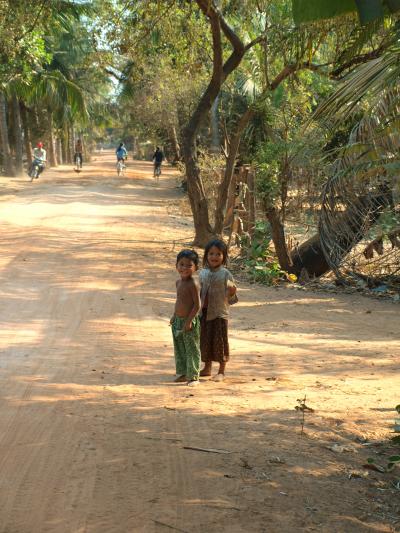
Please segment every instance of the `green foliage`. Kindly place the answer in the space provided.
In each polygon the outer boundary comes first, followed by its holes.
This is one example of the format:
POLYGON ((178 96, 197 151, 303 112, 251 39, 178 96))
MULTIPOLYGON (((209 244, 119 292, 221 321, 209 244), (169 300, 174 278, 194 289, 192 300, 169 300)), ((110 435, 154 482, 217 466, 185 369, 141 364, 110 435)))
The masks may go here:
MULTIPOLYGON (((266 99, 264 103, 264 127, 266 131, 266 139, 258 143, 253 162, 256 168, 257 191, 265 206, 270 207, 280 202, 281 206, 289 199, 285 197, 288 188, 293 187, 299 189, 304 185, 297 177, 297 168, 302 168, 302 175, 318 176, 322 165, 320 154, 326 141, 324 132, 316 124, 312 124, 305 132, 304 119, 311 114, 314 99, 317 92, 315 88, 315 77, 310 73, 302 73, 298 85, 294 87, 288 83, 282 84, 270 99, 266 99)), ((316 87, 321 88, 319 78, 316 87)), ((311 181, 307 178, 309 190, 311 181)), ((315 183, 316 188, 321 184, 315 183)), ((321 86, 326 90, 326 85, 321 86)))
POLYGON ((246 262, 246 269, 251 279, 255 282, 261 283, 267 285, 274 285, 281 281, 285 279, 285 272, 281 268, 277 261, 271 261, 264 263, 260 261, 254 261, 250 260, 246 262))
POLYGON ((264 221, 257 221, 255 225, 254 232, 250 245, 246 247, 246 252, 248 260, 265 260, 268 256, 269 248, 271 241, 270 224, 264 221))
POLYGON ((400 228, 400 213, 397 213, 391 209, 386 208, 380 217, 376 225, 375 225, 371 234, 374 238, 379 235, 386 235, 395 229, 400 228))
POLYGON ((356 11, 356 5, 355 0, 293 0, 293 16, 296 24, 330 18, 347 13, 356 11))
POLYGON ((271 255, 269 248, 271 241, 270 225, 264 221, 257 221, 252 239, 250 240, 248 236, 244 235, 241 240, 241 245, 246 254, 245 263, 246 271, 252 281, 268 285, 277 284, 280 280, 285 279, 285 272, 280 267, 277 261, 271 255))
POLYGON ((383 17, 385 13, 394 13, 400 9, 400 0, 307 0, 293 0, 293 14, 295 22, 298 24, 305 22, 315 21, 321 19, 326 19, 357 11, 362 25, 383 17))

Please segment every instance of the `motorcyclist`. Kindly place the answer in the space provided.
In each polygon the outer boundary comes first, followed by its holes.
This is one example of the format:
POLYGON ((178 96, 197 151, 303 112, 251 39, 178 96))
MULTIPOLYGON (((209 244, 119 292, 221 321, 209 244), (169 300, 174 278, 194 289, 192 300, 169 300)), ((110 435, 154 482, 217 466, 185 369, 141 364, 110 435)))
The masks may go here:
POLYGON ((33 155, 34 159, 30 168, 30 173, 32 172, 34 164, 37 164, 38 168, 38 178, 45 168, 47 160, 47 155, 46 151, 43 147, 43 143, 39 141, 33 151, 33 155))

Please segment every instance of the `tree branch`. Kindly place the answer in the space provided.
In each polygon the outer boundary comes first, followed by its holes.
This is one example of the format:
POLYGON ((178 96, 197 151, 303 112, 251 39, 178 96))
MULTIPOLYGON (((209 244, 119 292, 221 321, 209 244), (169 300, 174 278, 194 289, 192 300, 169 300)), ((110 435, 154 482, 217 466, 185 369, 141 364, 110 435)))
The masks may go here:
POLYGON ((306 62, 297 63, 286 65, 281 71, 269 85, 269 89, 272 91, 276 89, 284 80, 294 73, 300 70, 306 70, 304 69, 310 70, 315 72, 322 71, 320 70, 328 65, 326 64, 320 65, 312 63, 308 61, 306 62))
POLYGON ((360 64, 365 63, 371 59, 375 59, 381 56, 386 47, 384 44, 377 48, 377 49, 367 53, 354 57, 350 60, 332 71, 331 77, 338 78, 344 71, 360 64))

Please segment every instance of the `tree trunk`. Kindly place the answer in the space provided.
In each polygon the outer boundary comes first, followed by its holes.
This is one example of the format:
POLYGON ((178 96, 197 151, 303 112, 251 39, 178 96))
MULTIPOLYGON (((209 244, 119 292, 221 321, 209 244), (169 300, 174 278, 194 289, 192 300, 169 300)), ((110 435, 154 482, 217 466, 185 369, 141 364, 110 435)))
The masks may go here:
POLYGON ((209 219, 208 206, 202 181, 199 178, 199 171, 193 154, 187 152, 188 148, 185 141, 185 162, 188 190, 188 194, 193 215, 195 230, 194 246, 204 247, 208 241, 215 237, 210 224, 209 219))
POLYGON ((229 75, 240 63, 246 50, 243 44, 226 22, 213 2, 209 0, 196 0, 199 7, 210 22, 213 42, 213 71, 211 79, 196 108, 183 132, 183 151, 186 169, 186 174, 188 185, 188 191, 194 220, 195 232, 194 245, 203 246, 215 235, 210 225, 208 206, 197 162, 197 155, 195 149, 196 137, 199 127, 210 111, 223 83, 229 75), (234 49, 224 64, 223 58, 221 38, 221 30, 230 42, 234 49))
POLYGON ((247 175, 247 183, 248 189, 246 197, 246 208, 248 212, 248 232, 251 238, 254 236, 256 221, 256 208, 255 185, 255 179, 254 170, 250 169, 247 175))
POLYGON ((28 116, 26 106, 20 101, 20 114, 22 122, 22 125, 24 133, 24 137, 25 151, 27 159, 28 167, 31 165, 33 158, 31 138, 31 133, 28 116))
POLYGON ((61 133, 61 144, 62 160, 64 164, 68 164, 68 131, 66 127, 64 126, 61 133))
POLYGON ((169 130, 170 132, 170 140, 174 155, 172 163, 176 163, 181 160, 181 151, 179 143, 175 126, 171 126, 169 130))
POLYGON ((13 117, 14 126, 15 144, 15 163, 16 175, 21 176, 23 173, 23 135, 21 122, 20 109, 20 104, 18 98, 14 95, 12 99, 13 117))
POLYGON ((275 249, 276 254, 278 258, 279 263, 282 269, 288 272, 292 272, 292 261, 289 255, 286 244, 285 233, 284 227, 280 219, 279 213, 275 207, 270 207, 266 206, 265 212, 271 227, 272 239, 275 249))
POLYGON ((7 106, 5 97, 4 93, 0 92, 0 134, 1 148, 3 159, 3 163, 6 175, 10 176, 14 175, 13 165, 12 163, 8 132, 7 117, 7 106))
POLYGON ((305 269, 310 277, 318 277, 330 271, 331 269, 326 259, 322 249, 319 234, 316 234, 303 243, 291 253, 291 259, 292 263, 289 272, 300 276, 302 270, 305 269))
POLYGON ((68 125, 68 154, 67 152, 68 159, 68 163, 72 163, 73 161, 74 152, 75 140, 74 129, 72 125, 68 125))
POLYGON ((224 221, 224 218, 229 189, 233 178, 234 168, 242 134, 247 125, 254 115, 254 111, 252 108, 248 108, 241 118, 239 122, 235 133, 231 140, 229 150, 224 176, 224 177, 220 185, 218 195, 216 207, 215 220, 214 233, 218 235, 222 234, 224 221))
POLYGON ((220 144, 219 125, 218 114, 219 96, 218 94, 211 108, 210 119, 211 141, 211 152, 215 154, 220 154, 220 144))
POLYGON ((55 148, 54 130, 53 125, 53 119, 52 112, 48 110, 48 116, 47 114, 48 122, 48 158, 50 166, 53 167, 57 166, 57 162, 55 148))
POLYGON ((61 139, 62 138, 58 137, 56 139, 56 156, 58 163, 59 164, 63 164, 64 161, 63 158, 62 150, 61 139))

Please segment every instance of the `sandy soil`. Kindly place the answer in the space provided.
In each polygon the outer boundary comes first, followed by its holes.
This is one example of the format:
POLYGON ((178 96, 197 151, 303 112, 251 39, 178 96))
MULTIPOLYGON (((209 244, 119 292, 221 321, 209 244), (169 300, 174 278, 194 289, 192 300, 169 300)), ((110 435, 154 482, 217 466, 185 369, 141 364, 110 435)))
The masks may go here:
POLYGON ((383 465, 395 450, 378 442, 391 437, 395 405, 399 403, 398 359, 400 354, 398 305, 354 295, 306 293, 285 288, 276 289, 240 284, 239 303, 232 308, 231 331, 231 356, 226 383, 203 382, 196 390, 173 382, 174 368, 168 320, 174 303, 175 254, 192 235, 190 220, 171 216, 171 208, 182 198, 172 171, 165 171, 159 188, 153 186, 150 163, 130 161, 127 175, 117 179, 111 155, 101 154, 77 176, 68 166, 48 171, 37 181, 0 178, 1 253, 0 258, 0 533, 226 532, 391 532, 399 526, 399 491, 395 487, 400 471, 385 475, 362 467, 371 456, 383 465), (294 408, 302 397, 315 412, 305 414, 305 429, 301 435, 301 413, 294 408), (201 452, 187 447, 213 448, 227 453, 201 452))

